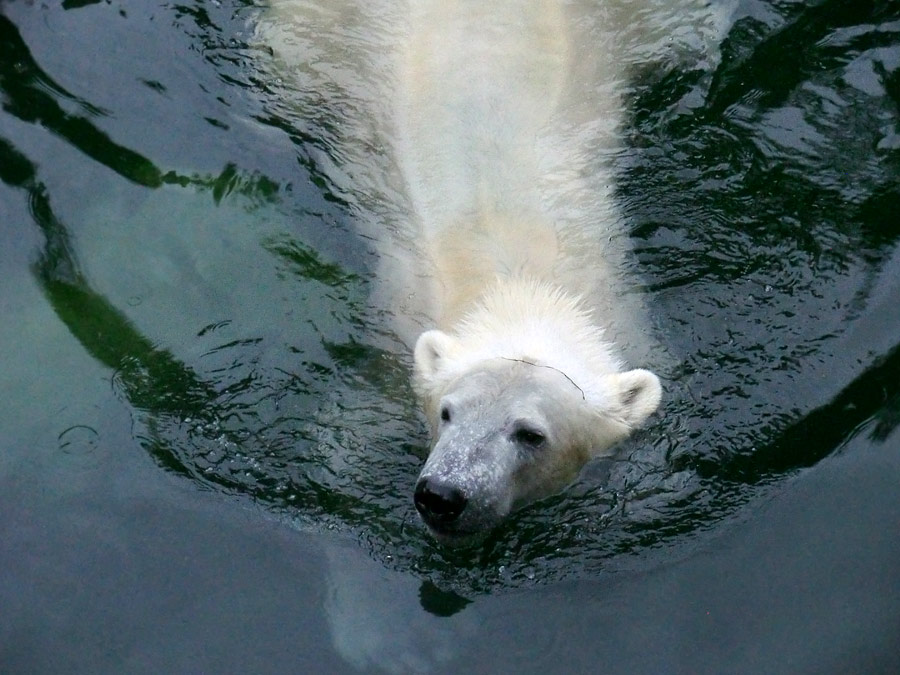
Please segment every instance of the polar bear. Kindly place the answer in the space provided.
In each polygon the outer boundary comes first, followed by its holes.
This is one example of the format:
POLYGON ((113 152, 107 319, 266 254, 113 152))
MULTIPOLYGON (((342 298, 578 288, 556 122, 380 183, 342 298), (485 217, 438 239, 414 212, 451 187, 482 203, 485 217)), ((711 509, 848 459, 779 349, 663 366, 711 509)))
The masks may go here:
MULTIPOLYGON (((274 0, 259 33, 275 55, 276 82, 295 78, 299 92, 326 91, 336 96, 340 119, 326 119, 322 129, 339 129, 342 166, 334 174, 357 186, 360 229, 377 250, 381 290, 373 293, 375 303, 391 310, 399 340, 414 347, 414 386, 432 431, 431 450, 414 488, 414 504, 429 530, 440 540, 453 544, 489 530, 516 508, 562 489, 592 457, 605 454, 660 407, 660 379, 647 369, 626 369, 622 349, 647 357, 642 303, 629 278, 626 234, 615 206, 613 179, 623 113, 623 90, 633 67, 666 58, 668 53, 709 53, 721 26, 706 0, 416 0, 330 0, 326 2, 274 0), (371 202, 391 203, 388 216, 364 217, 371 202)), ((326 114, 316 98, 306 104, 302 95, 296 107, 307 118, 326 114)), ((341 196, 352 202, 352 188, 341 196)))
MULTIPOLYGON (((548 185, 573 179, 559 168, 560 155, 570 157, 556 127, 565 123, 563 103, 575 69, 569 20, 560 1, 484 2, 441 0, 415 4, 398 82, 403 85, 397 120, 403 144, 404 170, 421 221, 426 255, 434 270, 434 313, 438 327, 419 336, 414 351, 414 383, 432 430, 433 446, 413 492, 415 506, 433 535, 451 543, 491 528, 517 507, 557 491, 571 481, 590 458, 606 453, 658 408, 662 392, 658 376, 645 369, 626 370, 607 334, 597 295, 609 294, 613 270, 603 243, 611 223, 598 222, 592 232, 568 221, 550 202, 548 185)), ((612 91, 599 113, 616 120, 622 107, 612 91)))

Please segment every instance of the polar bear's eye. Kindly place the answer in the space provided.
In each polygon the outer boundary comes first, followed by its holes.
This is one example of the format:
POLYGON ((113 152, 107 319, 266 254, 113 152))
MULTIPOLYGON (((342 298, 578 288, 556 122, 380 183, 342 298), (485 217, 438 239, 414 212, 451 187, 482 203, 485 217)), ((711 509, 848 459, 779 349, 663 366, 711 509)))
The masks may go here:
POLYGON ((451 416, 449 406, 445 405, 441 408, 440 417, 442 421, 446 423, 450 422, 451 416))
POLYGON ((516 430, 513 434, 513 439, 520 444, 532 447, 539 447, 545 442, 546 438, 544 434, 534 429, 522 427, 516 430))

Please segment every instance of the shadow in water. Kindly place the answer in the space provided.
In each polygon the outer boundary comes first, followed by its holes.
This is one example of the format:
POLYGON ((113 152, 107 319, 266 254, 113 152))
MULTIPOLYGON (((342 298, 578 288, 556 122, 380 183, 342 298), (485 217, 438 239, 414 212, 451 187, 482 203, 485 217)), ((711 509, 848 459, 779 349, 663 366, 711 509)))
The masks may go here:
POLYGON ((748 484, 764 482, 802 468, 811 467, 828 456, 843 444, 864 423, 875 418, 877 423, 872 432, 872 441, 884 441, 900 423, 900 344, 851 383, 826 405, 811 412, 785 428, 773 442, 759 448, 751 454, 740 454, 717 462, 687 461, 705 478, 748 484))
POLYGON ((228 164, 219 176, 185 176, 172 171, 163 172, 144 156, 114 141, 91 122, 90 117, 104 117, 106 112, 84 100, 71 94, 49 77, 37 64, 14 24, 0 13, 0 91, 4 111, 25 122, 39 124, 85 154, 89 158, 107 167, 127 180, 145 187, 156 188, 166 185, 192 186, 197 189, 210 191, 216 203, 231 192, 238 192, 260 201, 271 201, 277 196, 279 185, 265 176, 241 174, 233 164, 228 164), (56 97, 75 103, 87 116, 77 115, 66 112, 56 97))
MULTIPOLYGON (((723 46, 726 62, 716 73, 705 109, 706 114, 719 116, 750 93, 760 97, 754 104, 770 107, 781 104, 813 75, 846 62, 846 44, 833 44, 827 38, 840 29, 865 24, 875 25, 897 18, 898 12, 895 4, 878 0, 827 0, 811 5, 798 5, 796 11, 782 27, 768 33, 747 53, 742 53, 747 41, 745 30, 752 31, 757 27, 751 22, 736 25, 723 46)), ((896 38, 888 32, 864 32, 855 42, 854 48, 862 49, 893 45, 896 38)))
MULTIPOLYGON (((45 237, 44 248, 32 268, 56 314, 90 355, 116 373, 129 402, 136 408, 153 414, 183 417, 203 417, 215 395, 213 388, 196 376, 192 369, 178 360, 168 350, 156 348, 149 339, 140 334, 124 314, 91 289, 81 270, 67 230, 54 214, 44 185, 37 179, 36 168, 5 139, 0 138, 0 179, 8 185, 26 190, 33 218, 45 237)), ((194 473, 169 454, 156 455, 168 469, 190 476, 194 473)))

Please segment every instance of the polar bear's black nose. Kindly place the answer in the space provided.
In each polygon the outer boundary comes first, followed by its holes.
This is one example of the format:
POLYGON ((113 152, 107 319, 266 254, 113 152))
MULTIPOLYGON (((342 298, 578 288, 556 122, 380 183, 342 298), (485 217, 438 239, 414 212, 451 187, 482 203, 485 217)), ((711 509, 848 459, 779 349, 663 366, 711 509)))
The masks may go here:
POLYGON ((417 483, 414 494, 415 507, 428 524, 447 524, 457 519, 466 506, 467 500, 462 491, 455 487, 439 481, 428 478, 422 478, 417 483))

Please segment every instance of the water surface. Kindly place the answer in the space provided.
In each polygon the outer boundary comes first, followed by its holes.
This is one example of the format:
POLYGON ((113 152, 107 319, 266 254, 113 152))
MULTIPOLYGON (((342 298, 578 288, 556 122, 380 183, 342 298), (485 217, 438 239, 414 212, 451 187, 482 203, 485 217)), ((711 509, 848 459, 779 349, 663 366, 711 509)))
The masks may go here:
MULTIPOLYGON (((468 666, 606 668, 612 671, 888 671, 898 665, 900 554, 897 547, 900 395, 900 8, 895 3, 826 1, 819 3, 740 1, 722 43, 720 61, 634 70, 617 193, 663 356, 666 413, 623 447, 615 460, 593 463, 570 490, 516 514, 478 549, 448 553, 427 538, 409 499, 428 441, 408 383, 410 353, 373 291, 378 227, 387 227, 403 200, 387 177, 376 192, 359 189, 391 174, 390 157, 376 143, 362 166, 337 142, 358 110, 330 108, 321 84, 338 68, 327 48, 296 81, 270 79, 271 56, 255 38, 259 7, 240 3, 149 4, 0 2, 0 347, 2 351, 0 562, 8 574, 0 587, 0 662, 14 673, 71 669, 90 672, 309 668, 447 669, 468 666)), ((377 72, 377 31, 350 15, 347 40, 370 48, 377 72)))

